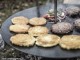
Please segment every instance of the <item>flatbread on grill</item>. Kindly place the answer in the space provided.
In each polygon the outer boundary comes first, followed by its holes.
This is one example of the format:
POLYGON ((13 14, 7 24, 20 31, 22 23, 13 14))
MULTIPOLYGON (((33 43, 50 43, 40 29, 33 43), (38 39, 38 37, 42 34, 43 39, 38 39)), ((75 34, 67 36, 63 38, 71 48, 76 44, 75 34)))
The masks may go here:
POLYGON ((73 49, 80 49, 80 35, 65 35, 67 36, 63 36, 60 41, 59 45, 63 48, 68 50, 73 49))
POLYGON ((43 47, 50 47, 54 46, 58 44, 60 40, 60 37, 56 35, 46 34, 47 35, 42 35, 37 38, 36 45, 43 47))
POLYGON ((15 17, 11 19, 12 23, 15 24, 28 24, 29 23, 29 19, 25 17, 21 16, 17 16, 19 17, 15 17))
POLYGON ((37 36, 41 35, 48 34, 49 31, 47 27, 39 26, 34 26, 36 27, 31 27, 28 31, 29 34, 33 36, 37 36))
POLYGON ((21 46, 25 46, 30 47, 28 46, 33 46, 36 40, 33 36, 26 34, 17 34, 13 36, 10 38, 11 43, 15 45, 21 46))
POLYGON ((29 22, 31 25, 38 26, 46 24, 46 22, 47 22, 45 18, 39 17, 41 18, 35 17, 31 19, 30 18, 29 22))
POLYGON ((17 24, 15 25, 11 25, 9 28, 10 31, 17 33, 23 33, 28 32, 28 30, 30 26, 28 25, 21 25, 17 24))

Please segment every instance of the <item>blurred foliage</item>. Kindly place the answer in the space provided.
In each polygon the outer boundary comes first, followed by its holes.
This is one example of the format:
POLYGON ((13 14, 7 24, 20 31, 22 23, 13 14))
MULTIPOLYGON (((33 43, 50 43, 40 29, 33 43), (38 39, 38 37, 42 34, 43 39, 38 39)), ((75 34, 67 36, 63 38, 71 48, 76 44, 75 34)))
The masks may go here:
MULTIPOLYGON (((26 9, 31 7, 36 6, 36 4, 35 0, 0 0, 0 14, 2 14, 2 16, 0 16, 0 17, 2 20, 2 22, 7 18, 14 13, 15 13, 21 10, 26 9), (3 15, 4 13, 4 17, 3 15)), ((46 0, 39 0, 39 4, 41 5, 45 3, 46 0)))

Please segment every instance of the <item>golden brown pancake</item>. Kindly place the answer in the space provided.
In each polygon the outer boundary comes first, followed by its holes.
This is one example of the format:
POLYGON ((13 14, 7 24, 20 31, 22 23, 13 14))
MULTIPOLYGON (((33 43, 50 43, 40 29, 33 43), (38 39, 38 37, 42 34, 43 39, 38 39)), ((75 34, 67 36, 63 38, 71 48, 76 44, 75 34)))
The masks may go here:
POLYGON ((31 27, 28 31, 29 34, 33 36, 37 36, 47 34, 49 31, 47 27, 39 26, 34 26, 36 27, 31 27))
POLYGON ((36 40, 34 37, 27 34, 17 34, 13 36, 10 38, 11 43, 19 46, 25 46, 30 47, 28 46, 33 46, 36 40))
POLYGON ((68 50, 73 49, 80 49, 80 35, 65 35, 67 36, 63 36, 60 41, 59 45, 63 48, 68 50))
POLYGON ((57 35, 45 34, 47 35, 42 35, 38 37, 36 41, 36 45, 43 47, 50 47, 54 46, 58 44, 60 40, 60 36, 59 38, 57 35))
POLYGON ((25 17, 21 16, 16 17, 12 18, 12 20, 11 20, 13 24, 28 24, 29 23, 29 19, 25 17))
POLYGON ((30 26, 28 25, 21 25, 15 24, 17 25, 11 25, 9 28, 10 31, 17 33, 23 33, 28 32, 28 30, 30 26))
POLYGON ((35 17, 31 19, 30 18, 29 22, 31 25, 38 26, 46 24, 46 22, 47 22, 45 18, 39 17, 41 18, 35 17))

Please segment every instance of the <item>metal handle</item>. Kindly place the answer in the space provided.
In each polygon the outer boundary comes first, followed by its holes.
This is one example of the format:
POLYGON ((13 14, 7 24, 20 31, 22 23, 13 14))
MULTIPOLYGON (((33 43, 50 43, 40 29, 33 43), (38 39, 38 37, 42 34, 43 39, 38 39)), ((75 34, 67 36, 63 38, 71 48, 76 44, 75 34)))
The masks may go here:
POLYGON ((36 1, 37 11, 37 16, 40 17, 40 11, 39 4, 39 0, 34 0, 36 1))
POLYGON ((57 21, 57 0, 54 0, 54 11, 55 21, 57 21))

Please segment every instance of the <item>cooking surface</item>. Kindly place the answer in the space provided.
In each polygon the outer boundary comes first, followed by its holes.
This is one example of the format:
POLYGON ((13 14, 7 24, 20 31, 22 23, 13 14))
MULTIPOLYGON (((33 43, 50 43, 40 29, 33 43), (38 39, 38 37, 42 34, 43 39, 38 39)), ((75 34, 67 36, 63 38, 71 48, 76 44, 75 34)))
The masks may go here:
MULTIPOLYGON (((9 27, 12 23, 11 24, 11 19, 16 16, 24 16, 30 18, 32 18, 38 15, 37 14, 36 10, 37 12, 36 7, 32 7, 34 8, 30 8, 19 12, 11 16, 2 24, 2 29, 1 27, 2 31, 2 36, 4 41, 11 46, 16 49, 25 53, 31 54, 34 55, 46 57, 51 58, 69 58, 76 57, 80 57, 80 50, 70 50, 68 51, 60 48, 60 46, 57 46, 49 48, 44 48, 35 46, 27 48, 28 47, 19 47, 11 44, 9 38, 10 40, 10 37, 14 34, 9 31, 9 27)), ((49 10, 49 6, 53 6, 51 4, 49 5, 40 7, 40 11, 41 15, 43 15, 49 10)), ((76 19, 71 19, 67 17, 65 21, 67 21, 71 23, 74 22, 72 21, 76 19)), ((54 24, 49 22, 45 25, 51 30, 50 27, 51 29, 51 25, 54 24)), ((80 35, 80 33, 74 30, 74 31, 69 34, 75 34, 80 35)), ((50 31, 50 33, 51 33, 51 32, 50 31)))

